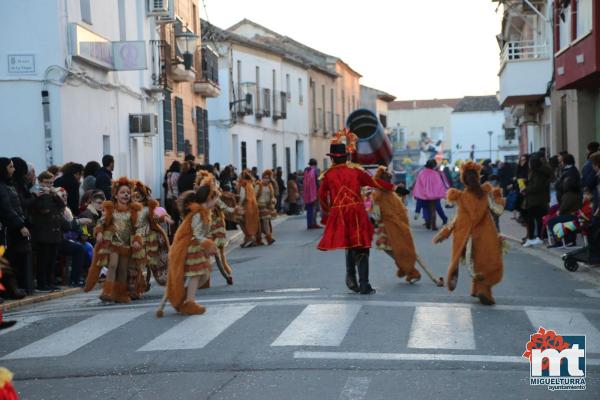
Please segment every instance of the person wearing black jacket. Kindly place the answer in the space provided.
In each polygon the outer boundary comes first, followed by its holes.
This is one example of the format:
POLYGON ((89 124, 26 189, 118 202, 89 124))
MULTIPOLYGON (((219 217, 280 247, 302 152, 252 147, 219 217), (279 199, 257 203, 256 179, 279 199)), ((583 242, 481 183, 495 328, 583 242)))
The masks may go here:
POLYGON ((587 147, 588 152, 587 159, 582 168, 581 175, 582 175, 581 180, 582 186, 588 188, 592 192, 593 196, 593 202, 594 208, 598 208, 600 201, 600 195, 597 188, 599 182, 595 171, 593 167, 593 164, 590 159, 591 155, 600 150, 600 144, 597 142, 590 142, 587 147))
POLYGON ((177 184, 180 195, 186 191, 194 189, 194 185, 196 178, 195 157, 192 155, 186 155, 185 161, 182 165, 182 169, 177 184))
POLYGON ((276 209, 279 213, 283 212, 283 201, 282 203, 284 193, 286 189, 285 182, 283 179, 282 167, 277 167, 276 172, 276 180, 278 187, 277 201, 276 205, 276 209))
POLYGON ((103 191, 105 196, 107 200, 111 199, 112 172, 114 169, 114 156, 107 154, 102 157, 102 168, 96 171, 96 177, 95 188, 103 191))
MULTIPOLYGON (((19 275, 23 276, 31 253, 30 234, 28 227, 28 222, 21 206, 20 200, 16 190, 12 184, 12 177, 14 173, 14 165, 11 159, 0 156, 0 222, 3 227, 4 236, 7 247, 5 256, 13 269, 19 275)), ((13 274, 3 273, 2 283, 8 289, 0 294, 5 298, 19 299, 25 296, 25 292, 21 289, 18 289, 13 274)))
POLYGON ((563 166, 561 170, 561 174, 555 185, 556 194, 558 203, 561 204, 562 197, 566 192, 575 191, 580 197, 581 193, 580 190, 581 182, 581 178, 578 170, 575 166, 575 158, 570 154, 566 154, 562 156, 562 162, 563 166), (568 186, 566 183, 567 179, 569 182, 568 186))
POLYGON ((80 193, 81 178, 84 167, 82 164, 74 163, 68 163, 63 168, 63 175, 57 178, 54 182, 55 187, 60 187, 66 190, 68 197, 68 206, 72 212, 76 215, 79 213, 80 193))
POLYGON ((62 231, 68 229, 67 224, 63 216, 65 205, 57 193, 58 189, 52 187, 52 180, 53 176, 49 173, 44 172, 37 178, 40 182, 40 188, 31 210, 32 228, 32 239, 37 257, 36 274, 38 291, 46 292, 58 289, 51 280, 52 273, 57 259, 59 245, 62 240, 62 231))

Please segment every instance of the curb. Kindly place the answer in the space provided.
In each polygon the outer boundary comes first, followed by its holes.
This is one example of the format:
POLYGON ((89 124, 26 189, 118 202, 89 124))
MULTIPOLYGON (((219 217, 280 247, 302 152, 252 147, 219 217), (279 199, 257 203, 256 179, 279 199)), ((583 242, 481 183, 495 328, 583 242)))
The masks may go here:
MULTIPOLYGON (((562 258, 562 254, 557 254, 556 252, 544 247, 535 247, 523 248, 521 245, 521 240, 506 234, 501 234, 501 236, 513 243, 517 244, 519 250, 520 250, 542 259, 552 265, 567 273, 572 274, 575 278, 580 279, 583 273, 591 275, 590 277, 596 282, 588 282, 591 283, 595 283, 600 286, 600 268, 591 267, 586 264, 579 263, 579 270, 575 272, 566 271, 562 258)), ((565 252, 571 250, 566 248, 565 252)))
MULTIPOLYGON (((41 302, 52 300, 71 295, 82 293, 82 288, 67 288, 59 291, 49 293, 30 296, 26 296, 25 298, 17 300, 5 300, 0 306, 0 310, 3 312, 8 312, 17 308, 41 302)), ((231 251, 235 248, 234 245, 239 239, 243 237, 243 232, 239 230, 226 239, 228 242, 226 250, 231 251)), ((288 216, 281 216, 276 219, 274 225, 278 225, 284 222, 288 219, 288 216)))

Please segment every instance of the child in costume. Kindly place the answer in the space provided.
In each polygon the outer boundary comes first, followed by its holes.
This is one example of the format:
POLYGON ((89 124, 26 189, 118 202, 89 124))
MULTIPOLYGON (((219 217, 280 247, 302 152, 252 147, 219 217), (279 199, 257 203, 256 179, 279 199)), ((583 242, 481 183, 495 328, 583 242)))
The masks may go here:
POLYGON ((231 220, 237 215, 237 209, 229 206, 221 199, 222 193, 215 179, 214 175, 207 171, 200 171, 195 187, 198 188, 202 181, 209 182, 213 188, 219 195, 215 204, 211 211, 211 222, 210 231, 206 237, 214 242, 218 250, 215 259, 220 272, 225 279, 228 285, 233 285, 232 269, 227 260, 225 254, 225 247, 227 243, 226 234, 226 217, 231 220))
POLYGON ((492 295, 492 287, 501 281, 503 272, 502 249, 502 241, 495 226, 492 213, 500 214, 504 204, 500 189, 493 189, 489 183, 480 184, 480 177, 481 165, 469 160, 461 166, 460 180, 465 186, 465 190, 450 189, 447 194, 447 201, 457 204, 457 211, 453 221, 444 227, 433 239, 433 243, 439 243, 454 234, 452 245, 452 254, 447 274, 448 290, 453 291, 456 286, 458 275, 458 266, 462 257, 467 264, 472 276, 471 296, 478 298, 483 305, 495 305, 495 300, 492 295))
POLYGON ((277 199, 272 182, 273 175, 272 171, 267 169, 263 172, 262 179, 256 183, 255 190, 258 207, 260 223, 260 229, 256 238, 256 245, 260 246, 264 244, 262 241, 262 235, 264 234, 268 245, 274 244, 275 240, 272 236, 272 230, 271 221, 277 214, 275 209, 276 199, 277 199))
POLYGON ((98 280, 99 273, 103 266, 108 270, 100 298, 104 301, 112 301, 122 303, 129 303, 131 299, 127 284, 129 269, 139 269, 139 265, 143 262, 143 241, 138 221, 142 206, 131 199, 133 184, 128 178, 122 177, 112 183, 112 199, 103 203, 104 213, 95 229, 96 243, 93 260, 89 270, 84 290, 87 292, 92 290, 98 280))
POLYGON ((240 226, 244 234, 244 240, 241 246, 243 248, 256 246, 256 238, 259 232, 259 213, 257 201, 254 188, 254 180, 249 170, 244 170, 241 175, 238 187, 239 189, 239 203, 243 209, 243 216, 241 220, 240 226))
POLYGON ((132 299, 139 299, 142 293, 149 290, 150 286, 150 275, 153 275, 158 284, 162 286, 166 285, 167 265, 161 258, 161 254, 168 254, 169 242, 167 235, 160 225, 160 223, 168 223, 172 225, 173 221, 168 214, 157 217, 156 210, 159 205, 158 201, 151 198, 151 189, 139 181, 135 181, 134 185, 133 196, 134 201, 141 203, 143 207, 139 220, 139 230, 143 238, 146 272, 146 279, 144 279, 143 272, 143 266, 139 269, 135 269, 131 268, 128 273, 128 288, 132 299))
MULTIPOLYGON (((214 242, 206 237, 210 233, 211 219, 211 210, 214 206, 218 198, 218 193, 206 178, 200 185, 196 191, 188 191, 183 193, 178 200, 181 214, 184 218, 176 233, 169 252, 169 264, 167 284, 165 296, 176 310, 183 315, 192 315, 203 314, 206 310, 204 306, 195 303, 195 291, 210 279, 211 269, 211 257, 218 252, 214 242), (189 281, 186 288, 185 284, 186 277, 189 281)), ((158 318, 163 316, 162 307, 164 303, 164 298, 157 313, 158 318)))
POLYGON ((398 278, 405 277, 406 281, 412 284, 420 280, 421 275, 415 267, 417 258, 413 238, 411 233, 407 211, 402 200, 390 187, 392 175, 387 172, 386 167, 380 166, 374 176, 376 188, 372 196, 373 203, 372 208, 372 213, 375 223, 374 239, 377 249, 382 250, 394 260, 397 268, 396 274, 398 278))

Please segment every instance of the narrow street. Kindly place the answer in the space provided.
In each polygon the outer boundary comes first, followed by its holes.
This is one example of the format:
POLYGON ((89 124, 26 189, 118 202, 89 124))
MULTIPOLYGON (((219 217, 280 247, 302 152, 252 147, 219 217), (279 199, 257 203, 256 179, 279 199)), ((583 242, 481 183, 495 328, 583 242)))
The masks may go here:
MULTIPOLYGON (((485 307, 469 296, 469 273, 463 267, 455 293, 434 286, 424 273, 421 281, 412 286, 395 277, 392 261, 385 254, 371 250, 371 282, 378 292, 367 297, 349 292, 344 285, 344 252, 320 252, 315 249, 321 230, 306 230, 303 217, 294 217, 275 225, 275 245, 241 250, 236 244, 228 256, 234 269, 235 284, 228 287, 217 272, 213 273, 211 289, 198 291, 197 301, 208 307, 206 315, 183 318, 168 306, 164 318, 158 320, 153 314, 164 290, 156 286, 140 301, 127 305, 102 305, 97 298, 98 292, 83 293, 20 309, 5 317, 20 321, 14 328, 0 332, 0 361, 15 374, 15 385, 23 399, 278 399, 421 399, 444 398, 478 399, 485 398, 520 399, 575 398, 596 399, 600 397, 600 311, 597 298, 590 297, 598 287, 585 272, 571 273, 556 267, 513 244, 505 259, 505 279, 495 288, 496 306, 485 307), (586 334, 587 346, 587 390, 583 392, 549 392, 544 386, 529 386, 529 362, 521 357, 528 339, 541 326, 565 334, 586 334)), ((432 234, 411 220, 419 253, 436 274, 445 275, 450 244, 430 245, 432 234)))

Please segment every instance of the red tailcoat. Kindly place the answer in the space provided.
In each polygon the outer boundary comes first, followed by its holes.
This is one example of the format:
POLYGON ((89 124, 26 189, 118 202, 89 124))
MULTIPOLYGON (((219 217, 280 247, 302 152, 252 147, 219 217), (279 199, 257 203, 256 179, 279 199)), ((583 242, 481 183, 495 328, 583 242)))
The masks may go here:
POLYGON ((323 237, 317 246, 319 250, 330 250, 356 248, 370 248, 374 229, 368 217, 361 194, 361 187, 365 186, 374 187, 375 183, 369 174, 359 167, 351 164, 339 164, 331 167, 324 174, 319 189, 319 199, 324 215, 322 221, 325 225, 323 237))

